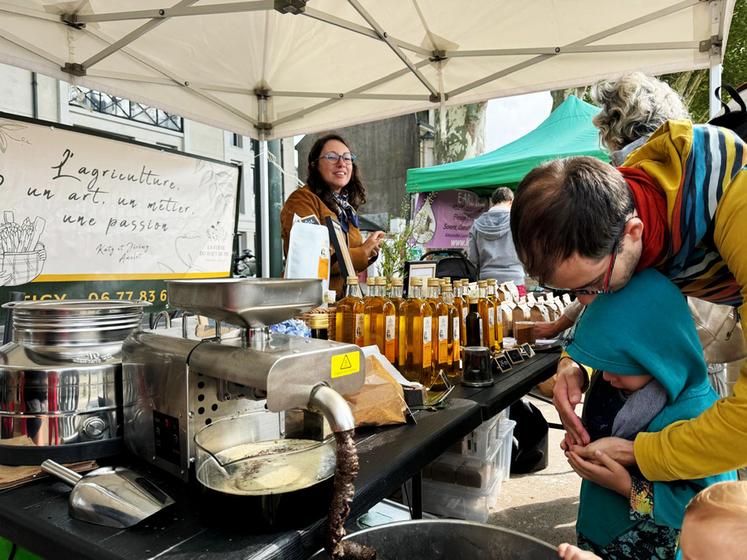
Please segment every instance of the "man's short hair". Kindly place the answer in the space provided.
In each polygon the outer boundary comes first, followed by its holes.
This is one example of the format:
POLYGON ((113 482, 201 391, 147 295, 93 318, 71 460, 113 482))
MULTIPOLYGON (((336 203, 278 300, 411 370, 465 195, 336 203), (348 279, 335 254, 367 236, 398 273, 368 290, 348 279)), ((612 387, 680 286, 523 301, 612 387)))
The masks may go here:
POLYGON ((556 266, 576 253, 583 257, 598 260, 609 254, 615 241, 622 235, 627 217, 635 208, 633 198, 621 173, 612 166, 595 158, 583 156, 550 161, 537 167, 527 174, 517 188, 511 212, 511 230, 517 253, 528 274, 545 283, 551 278, 556 266))
POLYGON ((514 198, 514 193, 510 188, 506 187, 499 187, 494 190, 491 196, 491 205, 495 205, 500 203, 512 201, 514 198))

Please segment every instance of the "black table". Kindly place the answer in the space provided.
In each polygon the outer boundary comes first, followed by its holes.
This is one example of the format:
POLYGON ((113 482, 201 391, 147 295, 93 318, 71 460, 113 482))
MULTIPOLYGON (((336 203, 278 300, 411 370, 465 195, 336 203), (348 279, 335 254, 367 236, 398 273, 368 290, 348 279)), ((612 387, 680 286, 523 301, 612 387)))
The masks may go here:
POLYGON ((494 376, 495 384, 484 388, 473 388, 460 385, 456 387, 452 393, 453 397, 470 400, 481 406, 483 420, 488 420, 519 399, 533 387, 548 378, 555 373, 558 360, 560 356, 560 349, 554 351, 539 353, 525 361, 515 365, 507 372, 494 376))
MULTIPOLYGON (((176 499, 177 503, 154 518, 128 530, 109 529, 70 519, 67 508, 68 487, 62 482, 46 479, 15 489, 0 492, 0 535, 48 559, 82 560, 159 559, 239 560, 304 559, 321 546, 325 520, 320 520, 303 529, 266 534, 249 534, 206 526, 201 519, 198 501, 193 491, 158 472, 136 464, 137 470, 146 474, 176 499)), ((357 440, 360 468, 351 515, 353 520, 412 478, 419 479, 419 470, 486 420, 522 396, 534 385, 553 374, 558 353, 545 355, 541 354, 497 377, 495 386, 479 389, 459 386, 453 391, 448 407, 440 411, 416 411, 417 424, 361 431, 357 440)), ((413 492, 417 492, 418 484, 413 484, 413 492)))

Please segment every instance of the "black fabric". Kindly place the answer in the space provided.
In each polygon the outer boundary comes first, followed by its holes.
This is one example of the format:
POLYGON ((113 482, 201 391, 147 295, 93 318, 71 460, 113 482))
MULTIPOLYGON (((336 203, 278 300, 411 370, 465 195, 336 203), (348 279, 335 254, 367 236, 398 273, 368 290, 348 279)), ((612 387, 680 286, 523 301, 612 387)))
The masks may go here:
POLYGON ((611 436, 613 423, 616 416, 625 403, 620 391, 612 387, 608 382, 603 379, 601 371, 595 370, 591 378, 590 385, 585 397, 582 415, 582 420, 589 434, 592 441, 611 436))
POLYGON ((467 279, 471 282, 478 281, 478 271, 475 265, 467 259, 466 255, 460 250, 443 250, 441 251, 429 251, 424 254, 422 258, 424 260, 436 261, 436 277, 448 277, 452 279, 467 279))
MULTIPOLYGON (((743 139, 747 141, 747 108, 745 101, 737 90, 731 86, 726 84, 719 88, 716 88, 714 94, 720 99, 721 90, 725 89, 740 108, 736 110, 732 110, 725 102, 721 101, 725 113, 710 120, 709 124, 727 128, 734 131, 743 139)), ((747 97, 747 89, 742 93, 747 97)))
POLYGON ((541 412, 536 406, 525 400, 520 400, 511 405, 509 413, 510 418, 516 422, 511 460, 511 474, 523 474, 544 469, 548 464, 548 424, 541 412))

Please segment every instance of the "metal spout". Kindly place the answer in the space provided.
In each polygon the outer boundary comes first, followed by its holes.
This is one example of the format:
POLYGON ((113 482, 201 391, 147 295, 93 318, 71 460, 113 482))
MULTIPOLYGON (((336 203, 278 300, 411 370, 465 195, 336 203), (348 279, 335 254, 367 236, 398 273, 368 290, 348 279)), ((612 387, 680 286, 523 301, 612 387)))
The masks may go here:
POLYGON ((325 384, 322 383, 315 386, 311 391, 308 406, 309 410, 323 414, 329 423, 331 428, 335 432, 343 432, 355 429, 355 420, 349 405, 345 399, 337 392, 325 384))

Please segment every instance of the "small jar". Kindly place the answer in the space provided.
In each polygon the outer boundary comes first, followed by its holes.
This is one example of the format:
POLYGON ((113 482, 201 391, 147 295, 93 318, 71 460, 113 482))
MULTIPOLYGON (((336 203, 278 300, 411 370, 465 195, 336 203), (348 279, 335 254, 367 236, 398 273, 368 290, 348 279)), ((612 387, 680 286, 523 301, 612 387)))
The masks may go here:
POLYGON ((328 334, 329 318, 328 313, 314 313, 310 315, 308 323, 311 330, 311 338, 326 340, 328 340, 328 334))

